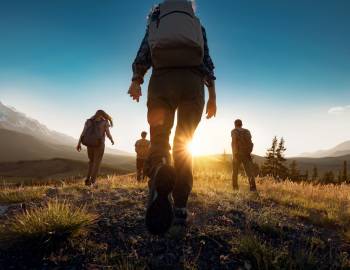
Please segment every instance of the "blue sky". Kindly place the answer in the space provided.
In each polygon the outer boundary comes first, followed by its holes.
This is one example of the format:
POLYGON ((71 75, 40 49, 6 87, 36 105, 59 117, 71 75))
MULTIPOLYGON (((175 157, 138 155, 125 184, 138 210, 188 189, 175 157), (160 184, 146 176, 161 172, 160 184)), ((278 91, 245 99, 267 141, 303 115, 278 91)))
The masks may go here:
MULTIPOLYGON (((241 117, 252 132, 258 154, 264 153, 274 135, 285 136, 289 155, 326 148, 350 138, 350 75, 350 2, 346 0, 325 1, 297 0, 250 0, 222 1, 197 0, 197 12, 207 31, 211 54, 216 66, 218 101, 219 110, 217 119, 209 121, 203 119, 194 140, 202 153, 222 152, 224 148, 229 149, 230 131, 234 118, 241 117)), ((131 65, 144 33, 147 13, 156 1, 68 0, 38 1, 1 0, 0 12, 0 101, 17 108, 50 127, 77 137, 84 119, 88 118, 96 109, 103 108, 112 114, 117 124, 113 131, 120 149, 131 151, 141 129, 147 129, 145 102, 147 80, 143 86, 144 96, 140 104, 133 104, 126 94, 131 76, 131 65)))

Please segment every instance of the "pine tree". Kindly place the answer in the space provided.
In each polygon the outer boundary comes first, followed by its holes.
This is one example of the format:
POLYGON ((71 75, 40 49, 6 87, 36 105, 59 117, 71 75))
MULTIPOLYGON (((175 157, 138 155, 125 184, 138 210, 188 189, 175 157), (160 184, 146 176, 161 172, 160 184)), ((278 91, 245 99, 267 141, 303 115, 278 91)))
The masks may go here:
POLYGON ((276 174, 278 179, 286 179, 288 176, 288 169, 285 165, 286 160, 284 156, 284 152, 288 149, 285 148, 285 141, 283 137, 280 140, 280 141, 276 150, 276 174))
POLYGON ((275 177, 277 176, 276 161, 276 153, 278 141, 277 142, 277 137, 275 136, 272 141, 271 149, 270 147, 266 152, 265 161, 261 169, 262 173, 264 176, 269 175, 275 177))
POLYGON ((323 183, 326 184, 330 184, 335 182, 335 177, 333 171, 329 171, 325 173, 323 179, 323 183))
POLYGON ((289 172, 289 176, 292 181, 298 181, 300 177, 299 170, 298 172, 297 166, 297 162, 294 160, 293 160, 290 165, 289 172))
POLYGON ((309 170, 306 170, 305 173, 304 177, 306 182, 307 181, 309 180, 309 170))
POLYGON ((343 171, 342 178, 342 182, 347 182, 348 175, 346 174, 348 174, 347 171, 347 161, 345 160, 343 164, 343 171))
POLYGON ((314 165, 311 179, 313 181, 317 181, 318 179, 318 168, 315 166, 314 165))

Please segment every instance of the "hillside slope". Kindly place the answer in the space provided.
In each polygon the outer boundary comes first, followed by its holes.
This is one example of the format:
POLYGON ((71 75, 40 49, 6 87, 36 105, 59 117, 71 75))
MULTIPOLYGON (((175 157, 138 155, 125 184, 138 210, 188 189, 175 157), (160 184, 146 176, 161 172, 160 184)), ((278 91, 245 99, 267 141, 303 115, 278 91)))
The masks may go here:
MULTIPOLYGON (((60 158, 72 160, 87 161, 87 156, 85 150, 80 153, 75 150, 73 146, 52 144, 29 135, 13 131, 2 129, 0 129, 0 162, 12 162, 34 160, 43 160, 56 158, 60 158)), ((134 157, 132 156, 119 155, 105 154, 103 161, 103 163, 114 168, 118 168, 124 170, 133 170, 135 166, 134 163, 134 157)))
MULTIPOLYGON (((259 196, 247 192, 246 179, 240 179, 241 192, 232 191, 230 175, 219 172, 199 172, 195 175, 193 191, 189 201, 189 224, 187 228, 173 227, 165 236, 159 237, 149 235, 144 227, 145 204, 147 197, 147 183, 138 183, 133 176, 118 176, 106 179, 100 179, 98 187, 90 189, 83 186, 82 181, 71 186, 67 185, 58 188, 46 187, 35 188, 27 187, 16 190, 0 190, 0 206, 5 205, 4 215, 0 219, 0 249, 0 264, 6 269, 130 269, 193 269, 206 270, 227 269, 238 270, 261 269, 265 270, 298 269, 322 270, 335 269, 350 269, 350 214, 346 208, 350 203, 349 199, 350 187, 345 185, 341 186, 317 186, 287 182, 276 182, 268 178, 258 181, 259 196), (56 240, 52 235, 56 227, 50 227, 50 249, 38 247, 33 237, 23 238, 18 247, 10 241, 3 241, 8 235, 6 230, 18 222, 16 218, 24 212, 19 202, 25 203, 25 218, 30 220, 32 211, 39 209, 46 212, 48 202, 69 203, 72 208, 85 206, 86 211, 97 216, 94 225, 88 226, 88 231, 79 235, 72 235, 68 241, 61 235, 56 240)), ((60 225, 60 217, 54 220, 58 230, 60 225)), ((16 231, 12 232, 11 237, 16 237, 16 231)), ((39 223, 38 230, 42 229, 39 223)))

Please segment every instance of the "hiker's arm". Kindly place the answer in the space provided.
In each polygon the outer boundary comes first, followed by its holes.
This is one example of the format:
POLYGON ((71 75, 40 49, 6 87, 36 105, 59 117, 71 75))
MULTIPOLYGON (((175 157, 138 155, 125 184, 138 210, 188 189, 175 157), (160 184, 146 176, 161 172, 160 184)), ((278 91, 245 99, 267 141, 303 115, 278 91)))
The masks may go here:
POLYGON ((84 128, 79 138, 79 139, 78 143, 76 147, 77 151, 78 151, 80 152, 82 147, 81 146, 82 142, 82 138, 86 131, 88 124, 88 122, 86 122, 84 126, 84 128))
POLYGON ((109 126, 107 126, 106 129, 106 134, 110 141, 111 141, 112 145, 114 145, 114 141, 112 136, 110 132, 109 126))
POLYGON ((235 156, 238 152, 238 139, 236 134, 233 130, 231 133, 232 141, 232 145, 231 143, 232 149, 232 153, 234 157, 235 157, 235 156))
POLYGON ((216 116, 217 109, 216 100, 216 94, 215 85, 215 81, 212 81, 211 85, 206 87, 208 88, 208 91, 209 97, 207 103, 206 109, 207 119, 209 119, 216 116))
POLYGON ((145 35, 141 43, 140 47, 138 51, 135 59, 132 65, 133 75, 132 79, 133 83, 134 81, 140 84, 142 84, 144 80, 143 79, 148 70, 151 66, 152 65, 151 54, 148 41, 148 27, 147 27, 145 35))
POLYGON ((146 32, 139 49, 136 57, 132 65, 133 74, 132 81, 131 85, 130 85, 128 93, 132 98, 138 102, 139 102, 139 100, 142 95, 141 86, 140 86, 144 81, 144 76, 148 70, 151 66, 152 65, 151 54, 148 42, 148 28, 147 26, 146 32))
MULTIPOLYGON (((208 87, 208 88, 212 86, 214 83, 216 79, 214 72, 215 67, 210 55, 206 31, 204 27, 202 25, 202 29, 204 44, 204 53, 203 64, 201 67, 203 74, 204 72, 205 78, 205 83, 208 87)), ((215 84, 214 87, 215 89, 215 84)))

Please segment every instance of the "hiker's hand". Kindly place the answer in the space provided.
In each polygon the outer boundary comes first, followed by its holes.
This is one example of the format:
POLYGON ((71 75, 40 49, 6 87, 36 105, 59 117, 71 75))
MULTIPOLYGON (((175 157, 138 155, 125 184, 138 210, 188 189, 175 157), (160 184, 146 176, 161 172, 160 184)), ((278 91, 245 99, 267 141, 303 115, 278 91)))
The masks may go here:
POLYGON ((76 149, 79 153, 82 149, 81 144, 79 144, 76 146, 76 149))
POLYGON ((142 95, 141 87, 139 83, 135 81, 133 81, 130 86, 129 89, 128 93, 130 96, 131 97, 138 102, 139 102, 139 100, 142 95))
POLYGON ((207 103, 206 110, 206 114, 207 114, 206 118, 209 119, 216 116, 217 108, 216 103, 216 99, 210 98, 209 98, 207 103))
POLYGON ((115 144, 113 139, 112 141, 111 139, 111 144, 114 145, 115 144))

